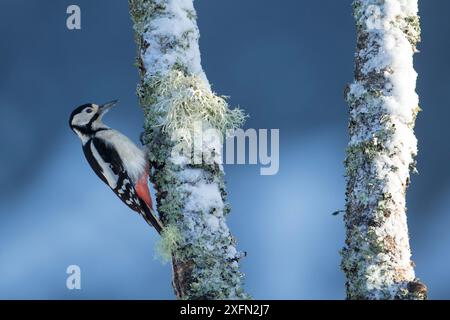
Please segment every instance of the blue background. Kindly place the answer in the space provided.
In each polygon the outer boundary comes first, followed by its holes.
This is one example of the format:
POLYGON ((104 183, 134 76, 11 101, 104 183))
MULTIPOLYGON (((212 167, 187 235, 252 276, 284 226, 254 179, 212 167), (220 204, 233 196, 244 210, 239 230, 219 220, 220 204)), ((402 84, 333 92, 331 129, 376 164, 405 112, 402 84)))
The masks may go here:
MULTIPOLYGON (((67 1, 3 0, 0 5, 0 240, 0 298, 119 298, 172 299, 171 268, 155 258, 156 234, 136 215, 132 214, 92 172, 85 160, 78 140, 68 128, 67 121, 72 108, 89 101, 100 103, 119 97, 122 105, 108 115, 106 122, 137 141, 142 128, 142 114, 134 94, 139 75, 133 65, 136 51, 126 0, 67 1), (66 27, 66 7, 78 3, 82 12, 82 31, 69 31, 66 27), (82 290, 66 290, 66 267, 72 264, 80 265, 82 274, 82 290)), ((227 221, 239 242, 239 248, 248 252, 241 269, 246 273, 245 287, 256 299, 344 299, 344 278, 339 266, 344 236, 342 217, 330 214, 344 207, 345 184, 343 162, 347 140, 347 107, 343 99, 344 85, 352 81, 355 35, 350 0, 296 1, 227 0, 217 1, 197 0, 203 66, 216 92, 231 96, 230 104, 242 106, 250 116, 246 128, 279 128, 281 137, 280 172, 274 176, 259 176, 259 166, 226 166, 229 197, 233 210, 227 221)), ((448 132, 450 72, 449 54, 450 2, 441 0, 420 1, 423 31, 422 52, 416 56, 416 67, 419 73, 418 90, 424 112, 418 118, 416 132, 419 139, 418 175, 413 176, 408 195, 410 235, 417 275, 428 285, 431 298, 450 298, 450 189, 448 132)))

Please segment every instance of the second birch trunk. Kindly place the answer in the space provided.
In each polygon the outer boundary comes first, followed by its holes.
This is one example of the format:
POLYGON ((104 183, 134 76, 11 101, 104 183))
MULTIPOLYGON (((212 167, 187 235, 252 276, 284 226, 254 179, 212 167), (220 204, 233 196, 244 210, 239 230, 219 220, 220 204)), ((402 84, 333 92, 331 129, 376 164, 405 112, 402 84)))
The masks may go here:
POLYGON ((416 51, 416 46, 420 39, 420 31, 417 0, 356 0, 353 5, 357 29, 357 43, 355 81, 347 90, 346 95, 350 108, 350 141, 347 152, 346 166, 347 174, 347 199, 345 219, 346 229, 346 246, 343 250, 342 266, 347 276, 347 298, 352 299, 425 299, 427 294, 425 286, 416 278, 410 250, 406 211, 406 190, 410 181, 410 171, 415 169, 415 157, 417 153, 417 141, 413 130, 419 107, 419 99, 415 90, 417 75, 413 66, 413 55, 416 51))

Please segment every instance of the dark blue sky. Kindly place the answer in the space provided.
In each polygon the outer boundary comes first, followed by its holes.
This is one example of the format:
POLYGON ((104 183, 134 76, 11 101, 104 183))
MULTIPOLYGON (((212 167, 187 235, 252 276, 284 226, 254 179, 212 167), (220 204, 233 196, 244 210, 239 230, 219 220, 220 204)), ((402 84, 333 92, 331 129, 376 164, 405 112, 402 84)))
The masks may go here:
MULTIPOLYGON (((99 103, 119 98, 122 105, 108 115, 106 122, 138 141, 143 118, 134 93, 139 76, 133 65, 136 51, 126 0, 65 1, 35 0, 3 0, 0 4, 0 143, 2 150, 0 180, 0 298, 171 298, 170 267, 154 259, 154 249, 157 238, 138 217, 132 215, 91 172, 83 157, 78 140, 68 129, 67 120, 73 108, 88 101, 99 103), (82 290, 76 293, 65 288, 65 267, 78 263, 82 270, 82 290), (68 31, 65 25, 66 7, 77 3, 82 9, 82 31, 68 31)), ((280 128, 280 172, 277 176, 263 177, 256 166, 226 166, 228 187, 233 208, 229 223, 239 242, 240 249, 249 252, 242 265, 246 276, 246 288, 255 298, 300 299, 344 297, 343 275, 339 268, 339 250, 343 245, 344 230, 341 217, 331 217, 331 212, 344 208, 343 160, 347 137, 347 107, 343 99, 343 87, 352 80, 355 39, 350 0, 279 0, 228 0, 218 1, 196 0, 199 21, 203 66, 216 92, 231 96, 230 102, 243 108, 250 115, 246 128, 280 128)), ((414 176, 408 194, 409 222, 417 274, 430 288, 431 298, 450 298, 449 251, 450 197, 450 158, 448 122, 450 114, 448 89, 450 85, 449 41, 450 23, 447 16, 450 2, 442 0, 422 0, 420 4, 423 32, 420 54, 416 56, 416 68, 419 73, 418 90, 423 111, 418 118, 416 132, 419 139, 418 175, 414 176)))

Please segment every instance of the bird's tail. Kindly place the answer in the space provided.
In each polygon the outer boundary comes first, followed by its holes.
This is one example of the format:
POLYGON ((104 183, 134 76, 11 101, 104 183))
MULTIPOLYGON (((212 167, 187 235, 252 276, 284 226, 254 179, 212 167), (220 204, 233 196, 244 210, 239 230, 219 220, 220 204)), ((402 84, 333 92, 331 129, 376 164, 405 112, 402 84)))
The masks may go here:
POLYGON ((155 228, 159 235, 160 234, 161 234, 163 227, 162 223, 161 222, 157 217, 153 209, 149 208, 145 203, 142 207, 144 208, 145 213, 143 216, 147 223, 151 226, 155 228))

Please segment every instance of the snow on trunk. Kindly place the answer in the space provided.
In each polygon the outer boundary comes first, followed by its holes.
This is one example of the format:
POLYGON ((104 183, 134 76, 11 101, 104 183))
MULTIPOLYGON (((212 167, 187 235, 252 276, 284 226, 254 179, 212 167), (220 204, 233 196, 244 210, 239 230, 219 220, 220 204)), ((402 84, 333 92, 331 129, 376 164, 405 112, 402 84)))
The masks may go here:
POLYGON ((405 193, 410 180, 410 170, 415 170, 415 157, 417 153, 417 141, 413 130, 419 107, 419 100, 415 90, 417 74, 413 66, 413 55, 420 40, 420 30, 417 0, 356 0, 353 5, 357 29, 357 43, 355 81, 346 91, 346 97, 350 107, 350 141, 347 151, 346 167, 347 173, 347 200, 345 220, 346 228, 346 245, 342 252, 342 267, 346 274, 347 299, 426 299, 426 288, 415 276, 409 243, 406 212, 405 193))
POLYGON ((242 290, 242 277, 238 263, 243 254, 236 250, 236 243, 227 226, 225 217, 230 210, 225 200, 226 196, 223 171, 220 161, 220 146, 216 143, 202 142, 203 149, 200 156, 193 151, 184 156, 174 152, 176 146, 185 145, 188 150, 196 134, 200 133, 198 125, 221 132, 240 126, 245 118, 239 109, 230 110, 224 98, 215 95, 202 69, 198 42, 199 36, 193 0, 130 0, 130 11, 133 22, 138 49, 137 64, 140 70, 141 79, 138 94, 145 113, 145 129, 143 140, 148 148, 148 156, 153 168, 150 177, 155 186, 159 214, 165 227, 161 248, 172 261, 174 273, 173 285, 176 294, 179 299, 243 299, 248 297, 242 290), (202 160, 203 155, 214 154, 211 161, 202 160))

